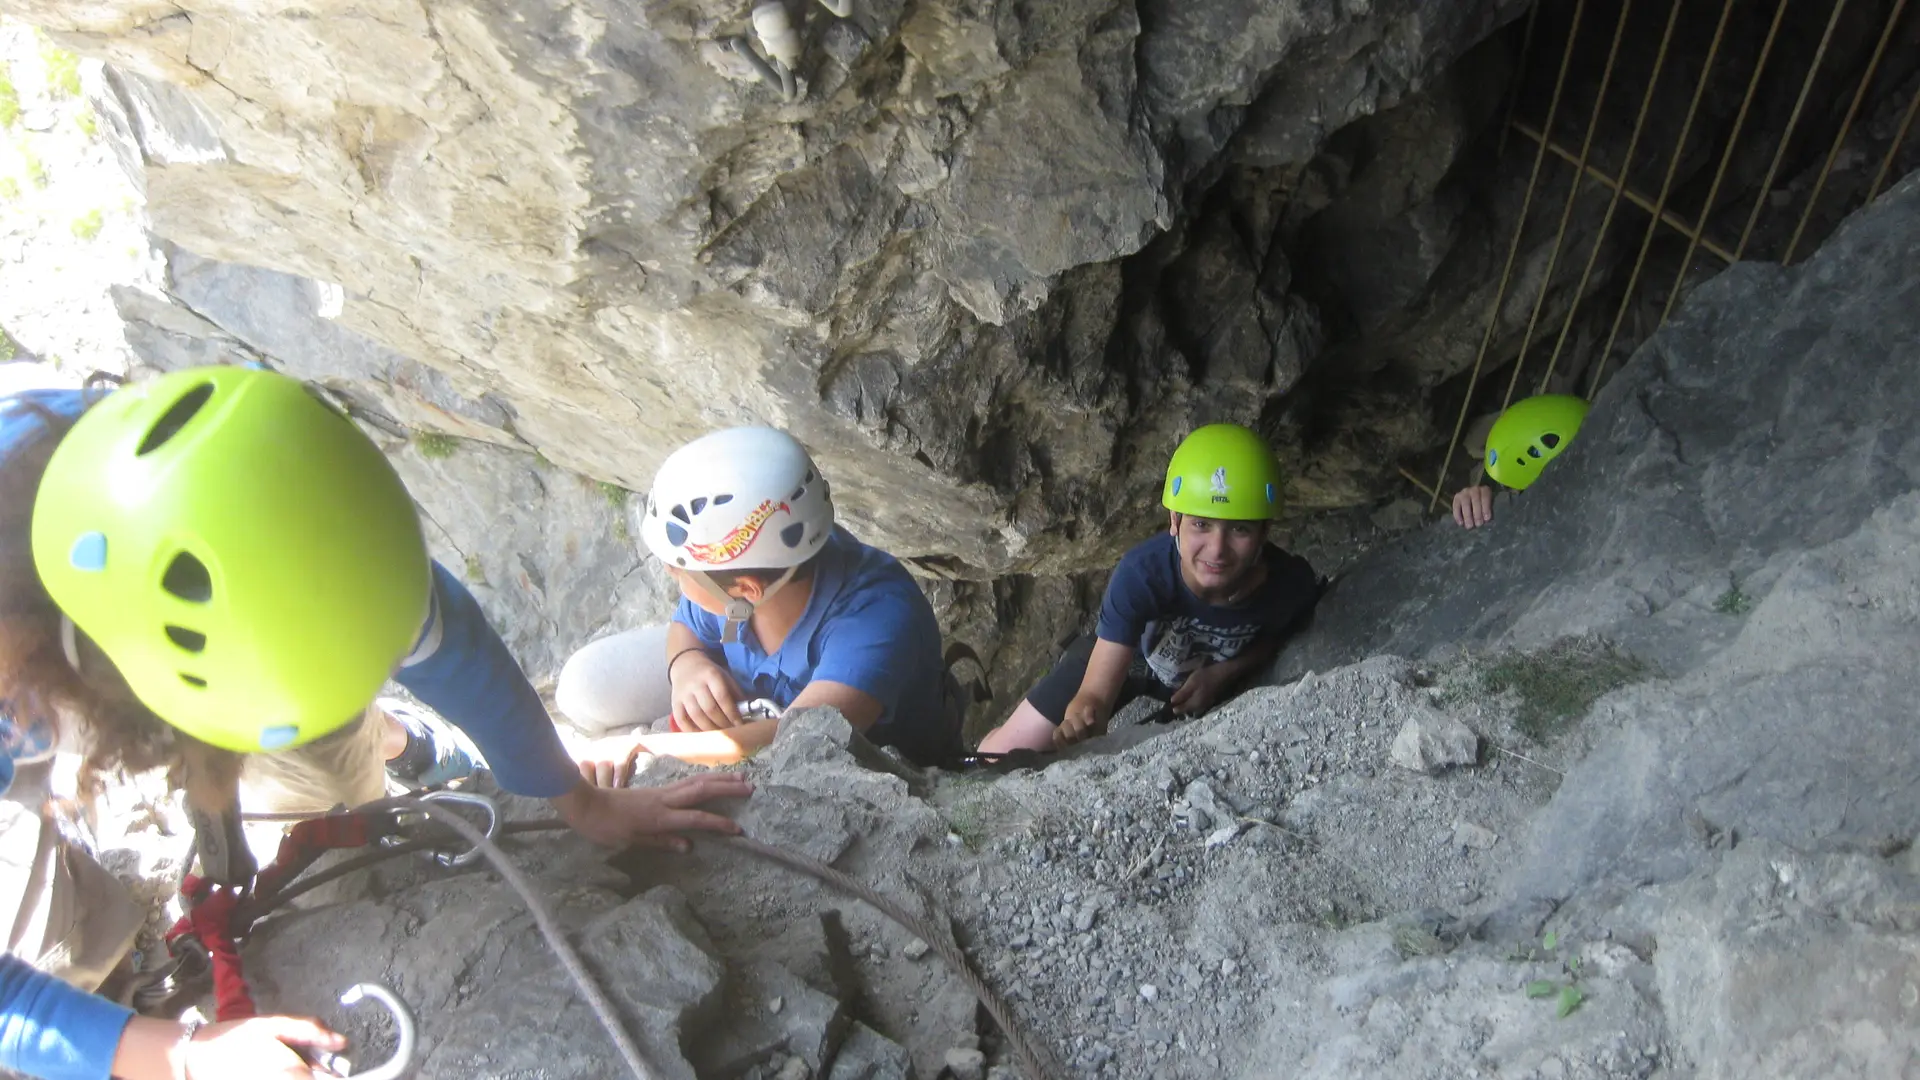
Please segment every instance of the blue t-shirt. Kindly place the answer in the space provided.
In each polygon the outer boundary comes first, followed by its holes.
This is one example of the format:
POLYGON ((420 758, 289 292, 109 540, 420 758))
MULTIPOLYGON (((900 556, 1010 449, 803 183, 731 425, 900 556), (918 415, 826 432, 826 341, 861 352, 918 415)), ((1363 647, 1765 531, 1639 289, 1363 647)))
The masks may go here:
MULTIPOLYGON (((538 695, 473 598, 456 576, 435 562, 432 569, 432 609, 420 640, 393 678, 472 738, 503 788, 516 794, 546 799, 563 794, 580 782, 578 773, 538 695)), ((0 398, 0 469, 44 422, 28 404, 35 405, 70 419, 83 413, 89 395, 79 390, 32 390, 0 398)))
POLYGON ((749 625, 736 643, 721 645, 725 618, 708 613, 684 596, 674 616, 709 648, 721 650, 727 670, 750 698, 768 698, 784 709, 815 679, 846 684, 877 699, 883 710, 866 735, 875 744, 893 746, 919 764, 938 764, 959 748, 959 733, 944 711, 944 670, 939 629, 932 608, 918 585, 893 556, 860 542, 842 528, 836 528, 814 563, 812 590, 806 609, 776 652, 769 656, 754 639, 749 625))
POLYGON ((123 1029, 133 1015, 131 1010, 98 996, 83 992, 37 970, 11 954, 0 955, 0 1068, 47 1080, 107 1080, 123 1029))
POLYGON ((1202 602, 1187 586, 1180 572, 1178 547, 1173 536, 1164 532, 1134 547, 1123 557, 1108 582, 1096 631, 1098 638, 1137 649, 1152 677, 1168 687, 1178 687, 1196 667, 1234 658, 1257 641, 1284 636, 1310 611, 1318 598, 1318 581, 1308 561, 1268 543, 1261 551, 1268 577, 1252 595, 1229 607, 1202 602))

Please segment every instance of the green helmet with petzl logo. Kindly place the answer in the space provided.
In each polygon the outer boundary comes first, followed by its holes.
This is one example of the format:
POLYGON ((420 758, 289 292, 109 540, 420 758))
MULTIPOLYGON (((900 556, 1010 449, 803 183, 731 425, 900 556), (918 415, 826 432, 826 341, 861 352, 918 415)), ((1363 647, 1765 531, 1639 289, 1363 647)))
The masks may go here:
POLYGON ((33 510, 32 543, 36 568, 53 601, 103 650, 144 704, 164 720, 206 743, 241 752, 282 749, 325 735, 359 716, 411 647, 429 613, 430 565, 413 501, 384 455, 349 419, 292 378, 259 369, 217 367, 186 370, 117 391, 85 413, 61 441, 41 479, 33 510))
POLYGON ((1163 489, 1163 506, 1184 515, 1230 520, 1266 520, 1278 518, 1281 505, 1281 472, 1276 458, 1261 436, 1241 425, 1220 423, 1204 426, 1190 433, 1180 444, 1170 460, 1163 489))
POLYGON ((1496 420, 1489 433, 1486 445, 1486 469, 1491 478, 1510 489, 1523 490, 1537 479, 1545 465, 1559 455, 1575 437, 1589 409, 1588 403, 1580 397, 1569 395, 1540 395, 1514 403, 1496 420))

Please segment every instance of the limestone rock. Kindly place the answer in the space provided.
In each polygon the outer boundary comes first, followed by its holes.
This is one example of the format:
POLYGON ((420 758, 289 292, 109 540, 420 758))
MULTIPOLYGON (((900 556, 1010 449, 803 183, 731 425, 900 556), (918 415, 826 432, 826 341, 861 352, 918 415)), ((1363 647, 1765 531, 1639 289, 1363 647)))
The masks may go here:
POLYGON ((1478 760, 1478 735, 1459 720, 1438 711, 1429 709, 1408 718, 1393 741, 1388 757, 1395 766, 1433 776, 1449 767, 1471 765, 1478 760))

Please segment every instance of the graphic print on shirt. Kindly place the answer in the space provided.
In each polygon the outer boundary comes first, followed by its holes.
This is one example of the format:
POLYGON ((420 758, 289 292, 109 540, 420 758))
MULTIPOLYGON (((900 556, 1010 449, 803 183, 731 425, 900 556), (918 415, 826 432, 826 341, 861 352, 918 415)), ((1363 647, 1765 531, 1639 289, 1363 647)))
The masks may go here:
POLYGON ((1258 634, 1259 624, 1251 622, 1226 627, 1202 623, 1190 616, 1181 616, 1166 622, 1149 622, 1144 639, 1150 643, 1143 651, 1147 665, 1154 677, 1164 685, 1174 687, 1181 685, 1187 675, 1205 663, 1219 662, 1237 657, 1258 634))
POLYGON ((779 511, 792 512, 785 502, 777 503, 770 499, 764 501, 750 513, 742 523, 716 544, 685 544, 684 549, 700 562, 710 564, 731 562, 739 557, 755 540, 773 514, 779 511))

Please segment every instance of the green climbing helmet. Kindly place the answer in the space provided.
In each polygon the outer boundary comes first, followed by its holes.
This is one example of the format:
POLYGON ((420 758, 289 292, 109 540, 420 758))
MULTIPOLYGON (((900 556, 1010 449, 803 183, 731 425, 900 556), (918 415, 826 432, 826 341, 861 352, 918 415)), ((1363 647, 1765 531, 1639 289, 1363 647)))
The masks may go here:
POLYGON ((1536 480, 1544 466, 1566 448, 1577 434, 1590 406, 1583 398, 1570 395, 1541 395, 1515 402, 1504 411, 1491 428, 1486 444, 1486 470, 1494 480, 1509 488, 1523 490, 1536 480))
POLYGON ((213 367, 186 370, 116 391, 83 414, 56 449, 39 485, 32 517, 32 551, 41 580, 60 609, 105 652, 143 703, 161 718, 203 742, 242 753, 293 747, 334 731, 359 716, 415 642, 429 611, 430 565, 413 501, 384 455, 349 419, 294 379, 260 369, 213 367))
POLYGON ((1162 501, 1165 507, 1180 514, 1229 520, 1266 520, 1278 518, 1281 505, 1281 472, 1276 458, 1261 436, 1243 426, 1223 423, 1204 426, 1190 433, 1177 447, 1167 469, 1162 501))

